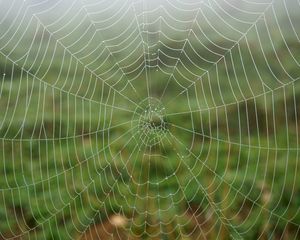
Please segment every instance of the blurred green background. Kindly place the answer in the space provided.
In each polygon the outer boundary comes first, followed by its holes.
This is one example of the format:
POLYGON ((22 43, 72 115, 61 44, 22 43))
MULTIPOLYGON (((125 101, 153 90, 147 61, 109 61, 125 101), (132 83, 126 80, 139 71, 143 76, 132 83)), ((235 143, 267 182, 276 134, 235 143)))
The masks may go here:
POLYGON ((1 2, 0 51, 0 239, 299 239, 300 212, 299 139, 300 86, 299 81, 300 44, 299 40, 300 8, 298 1, 251 2, 241 1, 162 1, 23 1, 1 2), (148 129, 139 122, 151 99, 155 99, 154 108, 159 101, 164 111, 148 129))

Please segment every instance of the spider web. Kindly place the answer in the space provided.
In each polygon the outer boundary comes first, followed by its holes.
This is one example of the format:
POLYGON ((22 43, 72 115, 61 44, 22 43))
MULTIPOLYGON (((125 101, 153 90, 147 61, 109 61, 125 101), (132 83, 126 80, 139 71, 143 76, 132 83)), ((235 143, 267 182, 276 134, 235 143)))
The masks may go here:
POLYGON ((298 28, 300 4, 298 0, 289 1, 219 0, 100 0, 52 1, 22 0, 2 1, 0 3, 0 73, 2 78, 0 85, 0 151, 1 191, 0 204, 0 238, 9 239, 298 239, 300 222, 299 203, 300 195, 298 122, 299 100, 299 32, 298 28))

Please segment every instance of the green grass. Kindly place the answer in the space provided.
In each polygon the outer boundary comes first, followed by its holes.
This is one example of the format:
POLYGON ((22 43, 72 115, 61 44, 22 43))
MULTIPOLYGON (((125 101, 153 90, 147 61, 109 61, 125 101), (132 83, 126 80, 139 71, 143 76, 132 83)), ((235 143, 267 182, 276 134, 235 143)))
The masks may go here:
MULTIPOLYGON (((0 234, 5 237, 21 234, 26 239, 62 239, 75 238, 91 224, 107 223, 109 216, 119 213, 132 219, 122 231, 132 238, 150 239, 149 235, 159 234, 157 239, 174 239, 185 234, 192 239, 207 231, 209 239, 216 239, 220 230, 222 239, 239 238, 239 232, 246 239, 255 239, 261 235, 268 239, 300 237, 297 231, 300 220, 299 206, 300 202, 298 139, 298 116, 295 111, 299 112, 299 82, 292 83, 274 59, 274 52, 266 47, 266 55, 275 76, 281 79, 282 83, 276 82, 266 66, 259 49, 249 46, 253 52, 247 52, 247 44, 242 40, 240 44, 242 53, 235 48, 218 63, 217 68, 207 66, 210 74, 204 74, 202 79, 189 88, 193 74, 201 75, 205 72, 192 65, 179 64, 161 102, 166 108, 167 133, 160 143, 149 148, 133 137, 139 127, 131 120, 137 104, 146 95, 148 86, 153 97, 161 97, 168 78, 162 71, 148 70, 150 80, 147 87, 145 73, 132 82, 137 94, 130 86, 120 72, 107 82, 103 80, 116 72, 114 68, 99 78, 91 77, 84 71, 84 66, 79 66, 76 74, 68 74, 68 63, 73 70, 75 66, 69 54, 63 62, 59 53, 51 64, 48 58, 41 62, 27 62, 35 76, 28 75, 1 55, 0 62, 0 72, 7 72, 5 78, 1 80, 0 149, 0 234), (258 66, 259 76, 253 66, 258 66), (256 63, 250 59, 251 53, 256 63), (241 62, 248 68, 243 69, 241 62), (189 91, 181 93, 188 87, 189 91)), ((292 77, 297 78, 299 70, 291 59, 284 61, 284 67, 292 77)), ((283 60, 288 53, 283 41, 277 41, 276 48, 283 60)), ((298 43, 288 42, 299 62, 300 53, 298 43)), ((110 58, 97 73, 101 73, 115 65, 110 58)), ((164 67, 165 72, 172 73, 172 68, 164 67)), ((182 56, 183 63, 189 62, 182 56)))

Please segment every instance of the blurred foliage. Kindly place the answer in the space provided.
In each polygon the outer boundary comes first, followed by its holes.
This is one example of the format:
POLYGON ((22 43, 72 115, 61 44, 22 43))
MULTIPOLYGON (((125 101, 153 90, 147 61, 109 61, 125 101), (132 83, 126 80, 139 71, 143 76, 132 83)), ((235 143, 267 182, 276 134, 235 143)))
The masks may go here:
MULTIPOLYGON (((27 232, 23 238, 44 239, 63 239, 74 238, 90 224, 106 224, 110 216, 119 213, 132 219, 129 225, 118 231, 122 237, 131 232, 131 239, 149 239, 149 234, 158 235, 157 239, 174 239, 184 233, 193 239, 207 231, 209 239, 237 239, 242 232, 244 239, 256 239, 262 235, 266 239, 290 239, 299 237, 298 228, 294 223, 300 224, 300 176, 298 166, 299 159, 298 130, 300 107, 300 87, 298 81, 291 83, 285 72, 278 70, 278 63, 272 49, 264 48, 272 72, 285 83, 285 88, 275 81, 254 42, 250 40, 250 46, 244 40, 218 63, 218 70, 211 68, 208 82, 207 75, 202 78, 203 85, 197 84, 188 93, 190 104, 186 105, 186 95, 182 94, 173 102, 168 104, 167 113, 189 112, 185 114, 167 116, 165 120, 171 133, 180 138, 180 143, 174 137, 172 144, 167 140, 152 149, 151 163, 136 152, 136 142, 130 141, 131 113, 110 108, 117 102, 120 106, 129 106, 133 112, 135 107, 121 96, 114 95, 102 81, 83 81, 80 86, 73 83, 82 79, 70 75, 66 67, 73 57, 62 59, 63 50, 50 64, 51 59, 46 59, 41 68, 38 61, 27 62, 35 76, 26 74, 1 55, 0 60, 0 73, 6 73, 1 82, 0 108, 6 112, 0 116, 1 129, 0 182, 1 189, 0 206, 0 230, 2 237, 14 237, 13 233, 27 232), (123 167, 129 159, 130 173, 123 167), (47 80, 46 85, 37 80, 42 76, 47 80), (176 125, 193 132, 182 132, 176 125), (222 89, 219 93, 209 89, 222 89), (258 66, 259 78, 254 66, 258 66), (61 81, 56 81, 59 72, 61 81), (181 152, 183 156, 177 156, 177 152, 181 152), (51 65, 49 71, 46 61, 51 65), (100 108, 98 102, 104 103, 100 108), (243 69, 241 63, 248 68, 243 69)), ((300 63, 300 51, 299 42, 278 40, 275 44, 277 54, 284 60, 288 54, 286 44, 300 63)), ((150 84, 153 95, 161 96, 166 82, 166 74, 151 68, 149 74, 153 80, 150 84)), ((204 72, 192 66, 179 65, 173 77, 186 88, 190 83, 179 75, 188 76, 190 71, 200 75, 204 72)), ((173 78, 164 97, 166 103, 182 91, 173 78)), ((294 78, 299 77, 299 69, 288 57, 283 67, 294 78)), ((140 78, 133 83, 138 92, 146 92, 146 79, 140 78)), ((202 56, 215 62, 210 53, 198 46, 197 50, 202 56)), ((171 56, 175 53, 161 44, 159 50, 171 56)), ((123 89, 123 82, 116 82, 117 77, 109 82, 119 89, 123 89)), ((161 54, 161 61, 172 66, 174 62, 161 54)), ((109 69, 114 65, 114 61, 107 61, 102 68, 109 69)), ((125 90, 123 94, 133 99, 132 90, 125 90)), ((186 47, 186 55, 192 57, 192 49, 186 47)), ((197 39, 191 37, 192 46, 197 46, 197 39)), ((168 47, 179 48, 170 42, 168 47)), ((198 63, 205 69, 208 65, 198 63)), ((181 55, 183 64, 186 57, 181 55)), ((211 50, 216 47, 207 45, 211 50)), ((43 41, 49 40, 44 36, 43 41)))

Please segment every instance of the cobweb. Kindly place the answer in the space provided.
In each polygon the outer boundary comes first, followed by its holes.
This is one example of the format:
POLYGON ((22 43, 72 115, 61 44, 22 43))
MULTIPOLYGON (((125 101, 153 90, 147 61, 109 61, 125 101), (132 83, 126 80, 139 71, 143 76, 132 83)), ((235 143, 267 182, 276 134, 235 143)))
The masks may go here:
POLYGON ((0 239, 300 239, 300 189, 298 128, 300 95, 298 82, 300 70, 299 20, 300 0, 105 0, 14 0, 10 1, 2 0, 0 4, 0 140, 0 239))

